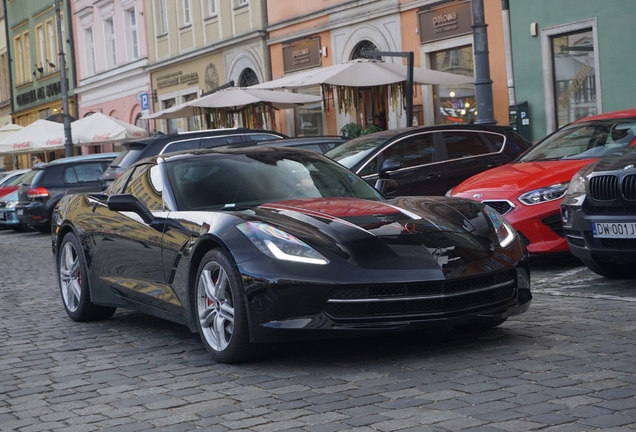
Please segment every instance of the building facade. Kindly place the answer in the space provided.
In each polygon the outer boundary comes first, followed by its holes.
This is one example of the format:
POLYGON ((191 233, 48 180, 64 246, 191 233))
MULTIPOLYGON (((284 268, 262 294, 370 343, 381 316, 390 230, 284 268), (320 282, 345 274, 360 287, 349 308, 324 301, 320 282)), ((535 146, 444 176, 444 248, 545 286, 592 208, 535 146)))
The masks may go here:
POLYGON ((636 11, 636 2, 629 0, 606 0, 602 2, 591 0, 510 0, 510 10, 515 92, 518 101, 527 101, 533 139, 537 140, 573 120, 599 113, 635 107, 636 103, 633 94, 629 89, 632 85, 636 59, 630 55, 625 55, 625 49, 636 46, 636 32, 631 21, 636 11))
MULTIPOLYGON (((75 74, 73 46, 70 41, 74 39, 69 19, 70 14, 69 1, 60 1, 59 27, 54 0, 42 1, 24 1, 8 0, 4 3, 6 10, 7 42, 7 52, 10 60, 9 73, 12 92, 12 113, 13 123, 26 126, 40 119, 57 118, 63 113, 63 104, 60 68, 60 38, 62 43, 67 79, 69 115, 77 117, 74 92, 75 84, 75 74)), ((53 160, 64 155, 63 142, 58 150, 47 151, 41 160, 53 160)), ((21 155, 15 158, 19 168, 29 167, 31 163, 29 155, 21 155)))
MULTIPOLYGON (((415 67, 475 76, 471 0, 329 0, 296 2, 280 0, 267 1, 268 36, 273 79, 311 68, 326 67, 359 58, 363 49, 399 52, 414 51, 415 67), (296 57, 294 53, 305 53, 296 57)), ((467 123, 476 121, 475 89, 473 84, 449 86, 415 86, 413 125, 448 123, 467 123)), ((387 104, 383 112, 370 108, 363 110, 368 118, 358 119, 351 115, 314 107, 303 107, 285 115, 283 132, 290 134, 338 134, 346 123, 373 123, 383 128, 403 127, 407 124, 403 109, 394 109, 387 104)), ((490 72, 493 94, 495 120, 501 124, 508 124, 508 97, 503 36, 502 6, 500 0, 484 0, 485 18, 487 26, 490 72)), ((383 57, 386 62, 403 63, 402 57, 383 57)), ((320 89, 302 91, 319 93, 320 89)))
POLYGON ((4 6, 4 2, 0 1, 0 127, 12 123, 11 110, 10 75, 9 74, 9 57, 7 49, 6 26, 6 20, 4 6))
MULTIPOLYGON (((144 128, 151 127, 142 118, 142 98, 147 96, 151 91, 149 74, 145 69, 148 64, 147 38, 145 12, 145 4, 143 0, 77 0, 72 3, 74 33, 78 36, 74 39, 75 61, 78 79, 78 85, 74 92, 77 98, 79 118, 98 112, 144 128)), ((83 153, 95 150, 84 146, 83 153)))
MULTIPOLYGON (((152 112, 163 110, 199 97, 209 91, 233 81, 235 86, 245 87, 270 80, 269 53, 267 49, 264 29, 265 23, 265 0, 145 0, 148 37, 149 70, 152 86, 152 112)), ((156 129, 165 132, 195 130, 216 126, 197 116, 184 119, 154 120, 156 129)))

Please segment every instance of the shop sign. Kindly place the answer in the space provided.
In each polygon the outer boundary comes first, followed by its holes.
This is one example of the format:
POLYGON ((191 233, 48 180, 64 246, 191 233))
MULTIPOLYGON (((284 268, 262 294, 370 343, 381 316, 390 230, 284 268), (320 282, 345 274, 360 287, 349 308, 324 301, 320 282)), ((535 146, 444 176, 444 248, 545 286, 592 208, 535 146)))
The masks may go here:
POLYGON ((172 73, 164 75, 159 76, 156 78, 157 82, 157 89, 162 89, 175 86, 182 85, 195 85, 199 83, 199 77, 197 72, 188 73, 184 74, 183 71, 177 71, 172 73))
POLYGON ((34 89, 16 96, 16 102, 18 106, 27 105, 36 102, 40 100, 44 100, 62 94, 61 85, 61 81, 57 81, 59 82, 52 83, 45 86, 34 89))
POLYGON ((472 10, 470 0, 465 2, 455 3, 437 8, 419 12, 418 17, 420 40, 422 44, 448 38, 472 33, 472 10))
POLYGON ((317 67, 321 66, 320 47, 320 38, 314 38, 297 42, 296 42, 283 46, 283 53, 284 73, 296 71, 309 68, 317 67))

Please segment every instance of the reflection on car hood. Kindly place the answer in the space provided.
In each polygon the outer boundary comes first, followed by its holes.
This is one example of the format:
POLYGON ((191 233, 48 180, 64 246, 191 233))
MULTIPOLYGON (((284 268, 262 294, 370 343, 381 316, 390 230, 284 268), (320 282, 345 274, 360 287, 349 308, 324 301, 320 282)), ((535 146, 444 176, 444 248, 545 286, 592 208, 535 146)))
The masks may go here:
POLYGON ((305 241, 318 249, 323 253, 334 254, 365 268, 416 269, 463 265, 470 263, 492 261, 494 246, 489 223, 481 210, 481 204, 467 200, 450 199, 442 197, 400 197, 395 199, 382 202, 348 198, 325 198, 279 201, 262 205, 254 209, 257 219, 276 226, 305 241))
POLYGON ((468 179, 453 189, 453 194, 472 192, 484 193, 492 191, 522 192, 561 183, 569 182, 574 174, 582 168, 596 161, 588 159, 584 160, 566 160, 520 163, 514 163, 495 168, 476 175, 468 179))

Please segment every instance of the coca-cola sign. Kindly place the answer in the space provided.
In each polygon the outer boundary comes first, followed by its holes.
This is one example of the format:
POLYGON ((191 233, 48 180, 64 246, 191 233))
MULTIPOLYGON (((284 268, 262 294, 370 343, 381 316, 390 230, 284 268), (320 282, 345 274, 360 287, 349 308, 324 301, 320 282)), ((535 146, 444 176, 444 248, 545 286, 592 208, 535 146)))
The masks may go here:
POLYGON ((93 136, 93 141, 106 141, 110 139, 110 134, 99 134, 93 136))
POLYGON ((31 148, 31 144, 30 140, 25 142, 12 144, 14 145, 12 146, 14 150, 24 149, 28 149, 31 148))
POLYGON ((59 146, 63 145, 64 141, 63 138, 58 138, 54 139, 48 139, 45 143, 46 146, 59 146))

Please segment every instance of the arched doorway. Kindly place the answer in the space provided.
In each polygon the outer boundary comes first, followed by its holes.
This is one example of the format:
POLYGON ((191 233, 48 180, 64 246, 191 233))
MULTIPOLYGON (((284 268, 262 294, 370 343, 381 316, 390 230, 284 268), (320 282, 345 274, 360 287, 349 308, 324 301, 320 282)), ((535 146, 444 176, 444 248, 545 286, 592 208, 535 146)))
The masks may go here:
POLYGON ((245 68, 241 73, 239 77, 238 84, 239 87, 248 87, 254 85, 259 84, 258 78, 255 72, 250 68, 245 68))
MULTIPOLYGON (((363 89, 360 93, 363 101, 362 110, 362 127, 367 128, 372 125, 382 130, 387 130, 387 90, 386 86, 363 89)), ((371 59, 379 61, 383 60, 381 56, 363 56, 361 51, 379 51, 378 47, 372 42, 368 40, 362 40, 356 44, 350 55, 350 60, 362 58, 371 59)))

